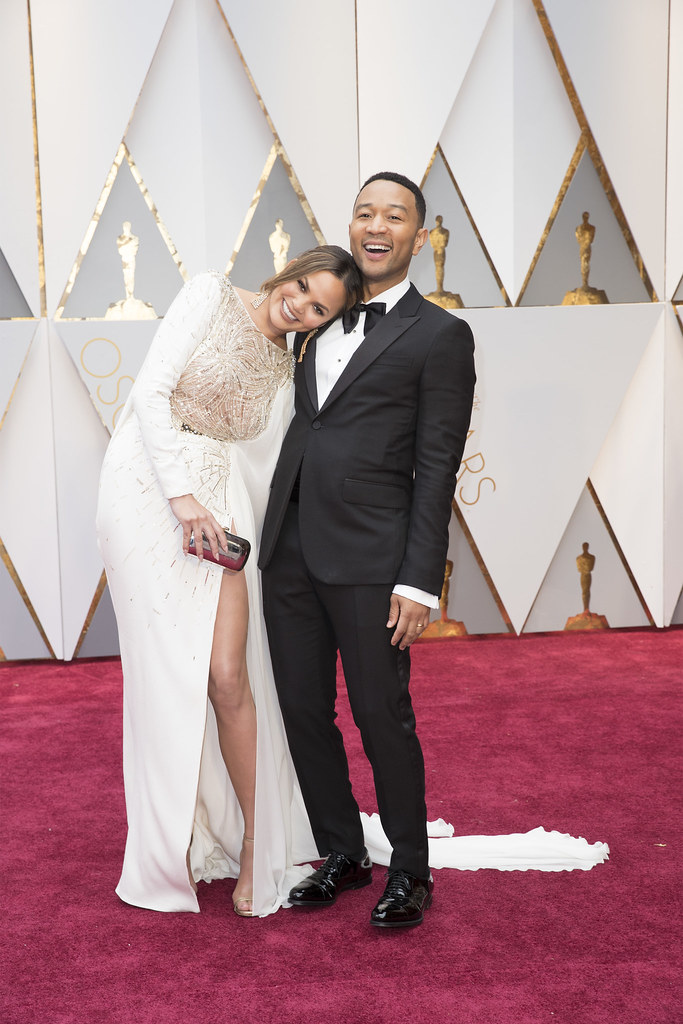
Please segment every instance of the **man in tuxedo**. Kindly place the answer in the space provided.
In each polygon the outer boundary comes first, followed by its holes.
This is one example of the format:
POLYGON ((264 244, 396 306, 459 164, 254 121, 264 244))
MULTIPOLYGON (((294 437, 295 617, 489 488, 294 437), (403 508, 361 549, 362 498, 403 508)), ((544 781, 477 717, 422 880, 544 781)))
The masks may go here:
POLYGON ((418 187, 402 175, 386 171, 369 178, 355 199, 349 245, 364 278, 366 304, 313 335, 296 339, 295 412, 276 467, 260 547, 265 613, 276 684, 291 752, 323 865, 289 893, 293 906, 320 907, 332 904, 341 892, 370 884, 372 867, 365 847, 359 810, 352 793, 342 735, 335 724, 336 658, 340 652, 351 708, 373 771, 380 818, 393 849, 385 892, 371 914, 371 923, 384 928, 419 925, 432 899, 433 882, 428 865, 424 764, 409 693, 410 646, 429 622, 429 607, 438 607, 446 559, 452 495, 470 421, 474 385, 473 340, 469 325, 422 298, 407 277, 410 262, 427 240, 424 197, 418 187))

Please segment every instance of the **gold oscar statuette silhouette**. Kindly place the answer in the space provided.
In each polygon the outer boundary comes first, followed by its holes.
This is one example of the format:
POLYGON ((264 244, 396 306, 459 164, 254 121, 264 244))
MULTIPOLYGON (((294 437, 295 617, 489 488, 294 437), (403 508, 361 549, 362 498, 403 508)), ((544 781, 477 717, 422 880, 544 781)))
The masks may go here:
POLYGON ((437 289, 423 297, 445 309, 463 308, 463 303, 459 294, 452 293, 444 290, 444 281, 446 250, 451 232, 443 226, 443 219, 442 215, 436 215, 436 226, 429 231, 429 239, 433 252, 437 289))
POLYGON ((591 613, 589 607, 592 572, 595 564, 595 556, 589 552, 589 543, 585 541, 582 545, 582 552, 576 559, 577 570, 579 571, 583 606, 583 612, 569 618, 564 628, 566 630, 595 630, 608 629, 609 625, 605 616, 591 613))
POLYGON ((607 304, 609 301, 604 290, 591 287, 588 283, 590 268, 592 246, 595 235, 595 226, 589 223, 589 212, 585 211, 582 216, 582 222, 576 229, 575 234, 579 247, 582 282, 581 286, 565 294, 562 305, 607 304))
POLYGON ((269 243, 271 251, 273 255, 273 261, 275 272, 278 273, 284 270, 287 264, 287 260, 291 239, 290 235, 284 230, 284 224, 283 219, 277 218, 275 224, 275 229, 269 236, 269 243))
POLYGON ((131 222, 125 221, 122 227, 122 232, 117 239, 117 246, 121 260, 124 280, 125 298, 109 305, 104 318, 110 320, 136 320, 157 318, 156 312, 151 304, 135 298, 134 293, 136 259, 139 246, 139 238, 131 232, 131 222))
POLYGON ((460 636, 467 636, 467 631, 464 623, 447 617, 448 600, 450 581, 454 563, 449 559, 446 563, 443 585, 439 603, 440 611, 440 617, 429 623, 422 633, 420 639, 426 638, 460 636))

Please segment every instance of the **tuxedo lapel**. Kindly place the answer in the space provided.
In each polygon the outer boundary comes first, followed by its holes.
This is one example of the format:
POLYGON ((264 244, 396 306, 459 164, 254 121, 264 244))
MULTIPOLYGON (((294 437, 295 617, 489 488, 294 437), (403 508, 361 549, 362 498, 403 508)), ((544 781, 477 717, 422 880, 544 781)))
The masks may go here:
POLYGON ((317 334, 312 336, 309 340, 303 360, 303 367, 306 384, 310 400, 315 411, 317 411, 318 407, 318 401, 315 365, 317 334))
POLYGON ((300 373, 302 369, 310 401, 314 410, 318 412, 318 400, 315 368, 316 346, 317 340, 334 321, 328 322, 310 334, 298 334, 294 350, 298 354, 297 361, 301 366, 296 368, 300 373))
MULTIPOLYGON (((328 396, 320 411, 326 408, 342 394, 357 377, 390 345, 408 329, 421 320, 417 310, 423 300, 416 288, 412 285, 394 308, 387 313, 364 340, 353 355, 328 396)), ((313 373, 313 384, 315 388, 315 373, 313 373)))

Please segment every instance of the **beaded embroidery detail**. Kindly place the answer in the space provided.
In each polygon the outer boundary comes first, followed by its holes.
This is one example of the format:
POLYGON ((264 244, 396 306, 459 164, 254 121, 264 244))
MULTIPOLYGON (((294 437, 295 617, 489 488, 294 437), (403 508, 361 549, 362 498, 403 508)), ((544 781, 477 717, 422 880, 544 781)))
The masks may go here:
POLYGON ((224 441, 244 441, 256 439, 267 426, 275 396, 279 388, 289 385, 293 378, 293 356, 291 352, 282 350, 259 331, 228 279, 217 271, 214 275, 221 288, 221 297, 206 334, 197 346, 177 383, 170 400, 175 427, 224 441))

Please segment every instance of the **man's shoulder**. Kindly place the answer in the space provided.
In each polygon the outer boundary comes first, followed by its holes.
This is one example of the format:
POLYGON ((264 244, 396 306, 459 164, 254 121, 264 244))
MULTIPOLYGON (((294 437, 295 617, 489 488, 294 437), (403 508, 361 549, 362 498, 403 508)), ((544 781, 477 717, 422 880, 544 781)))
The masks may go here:
POLYGON ((450 312, 421 296, 421 302, 417 310, 424 324, 430 331, 448 334, 454 336, 460 336, 471 337, 472 333, 470 326, 465 319, 450 312))

